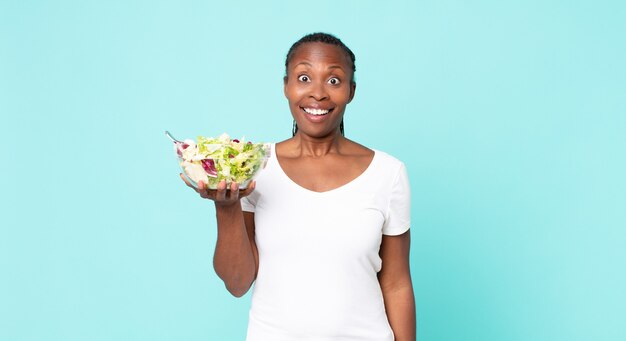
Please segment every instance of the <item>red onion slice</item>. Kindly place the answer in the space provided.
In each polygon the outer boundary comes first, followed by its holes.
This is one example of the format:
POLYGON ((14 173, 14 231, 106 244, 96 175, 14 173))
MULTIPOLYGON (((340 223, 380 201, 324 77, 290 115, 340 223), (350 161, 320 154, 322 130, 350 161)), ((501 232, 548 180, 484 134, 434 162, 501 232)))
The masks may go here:
POLYGON ((215 167, 215 163, 214 163, 213 159, 205 159, 201 161, 202 166, 206 173, 211 177, 217 177, 217 171, 215 167))

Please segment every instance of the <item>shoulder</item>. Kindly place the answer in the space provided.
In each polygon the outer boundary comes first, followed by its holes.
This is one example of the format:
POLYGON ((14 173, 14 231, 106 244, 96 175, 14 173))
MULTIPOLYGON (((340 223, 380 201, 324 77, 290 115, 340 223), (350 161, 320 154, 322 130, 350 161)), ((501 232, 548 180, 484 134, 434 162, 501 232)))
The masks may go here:
POLYGON ((397 174, 405 170, 405 166, 404 162, 397 158, 381 150, 373 149, 375 153, 376 163, 377 167, 383 171, 388 174, 390 173, 397 174))
POLYGON ((405 164, 404 163, 404 162, 394 156, 391 155, 383 151, 377 149, 373 149, 376 154, 382 161, 395 167, 399 167, 405 164))
POLYGON ((386 177, 396 178, 401 173, 406 171, 404 162, 386 152, 373 148, 369 148, 355 142, 348 140, 351 145, 351 149, 352 153, 363 156, 367 155, 371 158, 373 154, 372 167, 375 172, 386 177))

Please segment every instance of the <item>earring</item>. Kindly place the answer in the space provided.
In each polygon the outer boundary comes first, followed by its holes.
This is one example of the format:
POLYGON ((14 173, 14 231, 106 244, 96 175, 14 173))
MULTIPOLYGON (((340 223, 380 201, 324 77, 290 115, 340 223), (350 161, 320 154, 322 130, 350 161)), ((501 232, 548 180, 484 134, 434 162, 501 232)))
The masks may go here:
POLYGON ((295 119, 293 121, 292 132, 292 136, 295 136, 297 131, 298 131, 298 129, 295 119))

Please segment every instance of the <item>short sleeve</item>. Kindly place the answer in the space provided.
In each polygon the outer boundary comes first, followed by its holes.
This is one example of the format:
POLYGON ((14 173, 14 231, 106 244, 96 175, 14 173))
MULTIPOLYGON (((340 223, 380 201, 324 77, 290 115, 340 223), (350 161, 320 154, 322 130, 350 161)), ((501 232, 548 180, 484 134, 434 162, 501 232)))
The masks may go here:
POLYGON ((401 163, 394 180, 390 194, 388 207, 385 216, 385 220, 382 231, 384 235, 399 235, 407 231, 410 227, 411 200, 410 195, 410 186, 407 171, 405 165, 401 163))
POLYGON ((242 205, 242 210, 248 212, 255 212, 255 208, 257 203, 258 197, 259 196, 258 191, 254 191, 247 196, 240 199, 241 207, 242 205))

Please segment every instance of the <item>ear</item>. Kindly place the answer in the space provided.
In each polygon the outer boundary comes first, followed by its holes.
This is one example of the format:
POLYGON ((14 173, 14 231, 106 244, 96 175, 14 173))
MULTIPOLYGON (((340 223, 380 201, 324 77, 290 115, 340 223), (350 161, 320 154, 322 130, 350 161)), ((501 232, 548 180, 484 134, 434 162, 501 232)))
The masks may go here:
POLYGON ((350 103, 354 97, 356 89, 356 82, 351 82, 350 87, 350 94, 348 103, 350 103))
POLYGON ((287 96, 286 93, 287 89, 286 89, 287 87, 288 77, 286 74, 283 79, 284 84, 283 86, 283 90, 285 97, 287 96))

